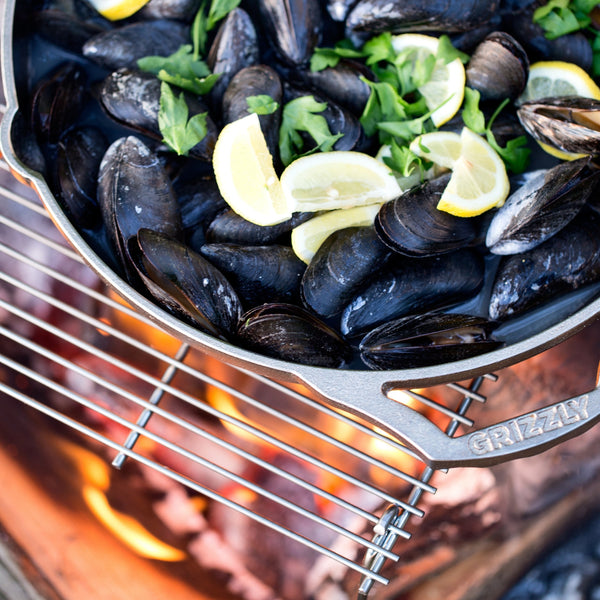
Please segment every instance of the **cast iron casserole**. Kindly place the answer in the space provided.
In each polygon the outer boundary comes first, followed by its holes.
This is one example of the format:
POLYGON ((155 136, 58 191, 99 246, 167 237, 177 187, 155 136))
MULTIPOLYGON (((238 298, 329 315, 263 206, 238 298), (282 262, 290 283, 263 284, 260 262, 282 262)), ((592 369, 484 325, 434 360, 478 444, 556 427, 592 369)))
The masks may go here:
POLYGON ((300 382, 309 385, 325 402, 360 416, 381 427, 419 453, 434 468, 491 464, 536 453, 588 429, 600 418, 600 392, 598 388, 587 394, 558 403, 543 410, 572 417, 562 419, 560 425, 529 437, 523 433, 509 444, 498 444, 482 450, 475 442, 520 423, 542 418, 541 411, 520 416, 485 430, 450 439, 421 414, 388 398, 384 393, 393 388, 425 387, 473 378, 516 363, 543 351, 563 341, 597 318, 600 311, 600 297, 594 300, 561 321, 520 341, 473 358, 427 367, 388 371, 340 370, 294 364, 253 353, 208 335, 184 323, 151 302, 118 276, 94 253, 69 220, 41 175, 24 164, 17 155, 13 141, 14 121, 19 111, 19 67, 28 60, 23 46, 13 30, 17 0, 4 0, 1 16, 1 69, 7 109, 0 125, 0 152, 14 175, 28 184, 36 191, 56 226, 84 260, 109 287, 135 308, 173 336, 227 363, 280 380, 300 382))

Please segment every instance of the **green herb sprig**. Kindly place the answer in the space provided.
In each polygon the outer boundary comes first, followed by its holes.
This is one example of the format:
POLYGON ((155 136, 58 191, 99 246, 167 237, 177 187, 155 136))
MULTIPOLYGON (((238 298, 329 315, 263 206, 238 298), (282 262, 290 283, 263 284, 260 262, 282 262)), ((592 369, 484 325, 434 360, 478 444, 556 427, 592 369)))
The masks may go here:
POLYGON ((486 126, 485 121, 485 116, 479 107, 480 97, 480 92, 466 86, 465 91, 465 99, 462 114, 463 121, 467 127, 478 134, 485 135, 488 142, 500 156, 511 171, 515 173, 523 173, 529 164, 529 158, 531 151, 527 146, 527 138, 523 135, 508 141, 505 147, 499 145, 492 130, 493 124, 500 113, 508 103, 508 99, 504 100, 493 113, 486 126))

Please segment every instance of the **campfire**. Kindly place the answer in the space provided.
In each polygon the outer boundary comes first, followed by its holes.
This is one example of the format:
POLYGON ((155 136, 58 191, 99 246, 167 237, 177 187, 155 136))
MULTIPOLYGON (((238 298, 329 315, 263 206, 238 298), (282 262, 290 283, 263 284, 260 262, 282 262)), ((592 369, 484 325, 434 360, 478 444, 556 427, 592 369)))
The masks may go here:
MULTIPOLYGON (((384 432, 323 405, 301 386, 281 386, 208 357, 155 328, 109 293, 62 241, 31 192, 6 175, 2 215, 21 226, 2 225, 0 313, 4 418, 0 424, 0 464, 6 480, 0 508, 5 548, 19 577, 13 582, 32 597, 69 598, 171 597, 184 600, 238 598, 253 600, 354 598, 369 570, 361 565, 378 554, 375 540, 383 534, 379 519, 392 504, 397 506, 394 550, 378 556, 387 586, 374 579, 370 599, 446 597, 458 600, 499 597, 533 561, 593 510, 600 439, 596 429, 539 456, 484 469, 461 469, 432 473, 420 460, 384 432)), ((473 401, 461 424, 456 419, 471 382, 422 390, 393 391, 394 399, 423 412, 443 430, 458 422, 458 433, 467 432, 471 419, 479 428, 592 389, 600 355, 597 323, 561 345, 499 373, 499 379, 479 382, 487 403, 473 401)))

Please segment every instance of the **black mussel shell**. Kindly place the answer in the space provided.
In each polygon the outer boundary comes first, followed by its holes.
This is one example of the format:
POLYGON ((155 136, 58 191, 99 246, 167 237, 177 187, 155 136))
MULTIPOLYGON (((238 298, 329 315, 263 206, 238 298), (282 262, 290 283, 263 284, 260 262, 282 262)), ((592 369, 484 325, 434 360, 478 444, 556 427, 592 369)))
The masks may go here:
POLYGON ((600 101, 579 96, 564 96, 566 97, 548 98, 523 103, 516 112, 523 126, 534 139, 567 153, 594 155, 600 153, 600 101))
POLYGON ((206 332, 220 338, 230 339, 236 327, 242 311, 238 296, 229 281, 215 266, 181 242, 163 234, 147 229, 140 229, 136 236, 130 237, 128 245, 128 251, 142 281, 151 295, 159 304, 179 317, 206 332))
POLYGON ((32 96, 32 105, 31 110, 32 128, 41 144, 56 144, 61 135, 76 123, 81 114, 86 98, 86 88, 88 77, 82 66, 77 63, 69 62, 61 65, 44 78, 35 86, 32 96))
POLYGON ((83 228, 94 228, 102 219, 97 198, 97 183, 100 164, 108 145, 108 140, 98 128, 87 126, 71 128, 60 139, 57 147, 56 166, 56 175, 59 195, 65 206, 66 211, 72 218, 74 223, 83 228))
MULTIPOLYGON (((111 74, 102 81, 98 89, 98 98, 102 108, 110 118, 124 126, 158 141, 162 141, 163 136, 159 126, 158 117, 160 108, 161 86, 160 80, 150 73, 127 69, 119 69, 111 74)), ((207 113, 207 132, 205 137, 189 151, 189 156, 203 160, 211 160, 217 136, 217 129, 212 119, 208 113, 207 107, 200 98, 192 94, 183 92, 189 112, 189 118, 197 114, 207 113)))
POLYGON ((212 73, 219 74, 219 78, 210 92, 210 101, 212 106, 220 110, 224 93, 235 74, 244 68, 259 63, 259 50, 256 30, 248 13, 239 7, 229 13, 219 28, 216 36, 211 46, 207 59, 207 63, 212 73))
POLYGON ((450 174, 445 174, 409 190, 397 198, 383 205, 375 220, 375 228, 381 240, 394 251, 410 256, 423 257, 446 253, 468 245, 476 238, 477 232, 476 221, 471 218, 461 218, 437 209, 437 205, 450 179, 450 174))
POLYGON ((293 65, 300 65, 307 64, 321 39, 323 24, 321 6, 318 0, 290 0, 283 2, 276 0, 258 0, 259 18, 266 34, 279 58, 286 63, 293 65))
POLYGON ((600 216, 593 210, 584 208, 576 218, 560 231, 543 243, 526 252, 503 257, 498 267, 491 293, 489 315, 491 319, 502 320, 525 312, 563 294, 600 280, 600 216))
POLYGON ((174 19, 189 23, 193 21, 203 0, 150 0, 137 14, 144 19, 174 19))
POLYGON ((106 69, 137 68, 137 61, 147 56, 168 56, 174 53, 183 45, 189 42, 189 26, 176 21, 164 19, 158 19, 132 23, 98 34, 87 41, 84 45, 82 50, 85 57, 106 69))
POLYGON ((477 47, 471 57, 466 69, 467 85, 471 88, 478 90, 483 100, 503 100, 507 98, 514 100, 519 97, 525 88, 527 82, 529 69, 529 61, 525 51, 519 42, 506 32, 496 31, 487 36, 477 47))
POLYGON ((600 176, 600 169, 591 165, 590 158, 585 158, 564 162, 550 169, 537 171, 535 175, 513 193, 494 215, 487 230, 486 244, 492 253, 504 255, 524 252, 545 241, 570 222, 579 212, 595 188, 600 176))
POLYGON ((352 349, 344 339, 337 333, 314 315, 301 307, 292 304, 276 303, 256 307, 243 314, 237 332, 238 341, 246 348, 268 356, 301 364, 335 368, 346 366, 352 359, 352 349))
POLYGON ((224 243, 220 244, 205 244, 199 252, 226 275, 238 294, 244 307, 249 308, 268 302, 281 302, 294 303, 299 301, 300 281, 307 266, 295 254, 291 247, 279 245, 261 246, 251 246, 224 243))
POLYGON ((302 299, 306 306, 322 317, 331 317, 341 312, 360 290, 364 288, 384 265, 391 253, 387 247, 380 242, 372 226, 370 227, 352 227, 339 230, 333 233, 322 243, 307 268, 302 279, 301 288, 302 299))
POLYGON ((259 115, 259 122, 271 154, 276 164, 279 157, 279 136, 283 99, 283 86, 279 75, 274 69, 267 65, 257 64, 242 69, 233 76, 223 96, 222 103, 222 114, 223 124, 227 124, 250 114, 250 110, 247 99, 252 96, 266 95, 278 104, 278 108, 272 113, 259 115))
POLYGON ((313 217, 314 213, 307 212, 294 214, 291 218, 281 223, 269 226, 261 226, 248 221, 232 210, 226 209, 215 216, 206 230, 206 239, 208 243, 230 242, 231 243, 253 245, 269 245, 279 241, 295 227, 313 217))
POLYGON ((500 4, 499 0, 470 0, 458 2, 454 0, 431 0, 427 2, 420 0, 360 0, 349 13, 346 20, 347 30, 358 31, 402 33, 412 31, 457 32, 467 31, 482 25, 491 19, 497 11, 500 4))
POLYGON ((163 166, 157 156, 140 140, 132 135, 117 140, 111 144, 104 155, 100 166, 98 178, 98 198, 104 223, 112 240, 117 254, 126 270, 131 269, 127 251, 127 242, 129 238, 135 236, 140 228, 146 228, 161 232, 170 237, 181 238, 183 234, 180 209, 169 179, 163 166))
POLYGON ((471 298, 476 295, 483 286, 484 274, 484 261, 477 252, 466 249, 462 249, 451 253, 425 258, 415 258, 396 255, 371 283, 354 298, 343 311, 341 318, 341 331, 344 336, 351 337, 364 334, 382 323, 418 312, 426 312, 451 305, 457 302, 471 298))
POLYGON ((443 313, 428 313, 420 315, 413 315, 398 319, 380 326, 370 332, 360 341, 359 348, 360 356, 364 363, 372 369, 380 370, 414 368, 436 365, 473 357, 498 348, 503 343, 493 339, 491 334, 495 324, 481 317, 461 314, 443 313))

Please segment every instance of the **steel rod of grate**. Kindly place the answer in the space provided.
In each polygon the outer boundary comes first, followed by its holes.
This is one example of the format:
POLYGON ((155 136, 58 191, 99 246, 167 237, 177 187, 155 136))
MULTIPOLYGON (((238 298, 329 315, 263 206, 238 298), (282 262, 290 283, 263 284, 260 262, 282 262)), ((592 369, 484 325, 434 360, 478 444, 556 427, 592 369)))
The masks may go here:
MULTIPOLYGON (((107 353, 14 306, 0 299, 0 307, 50 333, 102 359, 120 369, 130 373, 153 386, 161 389, 184 401, 198 409, 242 429, 261 440, 334 475, 345 481, 381 498, 387 502, 397 504, 419 516, 423 515, 422 511, 408 505, 404 502, 348 473, 344 472, 313 456, 246 423, 199 401, 195 398, 177 389, 107 353)), ((54 304, 53 299, 46 294, 34 290, 34 295, 42 299, 47 299, 50 304, 54 304)), ((28 291, 29 286, 16 282, 18 287, 28 291)), ((296 420, 286 416, 284 420, 294 425, 296 420)), ((6 274, 0 273, 0 279, 11 280, 6 274)), ((284 416, 274 410, 274 416, 284 416)), ((149 405, 153 411, 157 408, 149 405)))
MULTIPOLYGON (((484 397, 477 394, 477 390, 479 389, 485 378, 496 380, 497 378, 494 374, 476 377, 467 391, 473 392, 465 394, 458 409, 459 414, 465 414, 474 399, 474 394, 481 397, 485 401, 484 397)), ((369 594, 376 580, 369 576, 365 576, 359 587, 357 600, 367 600, 369 594)), ((379 573, 385 562, 385 558, 383 554, 381 555, 373 555, 368 562, 368 568, 374 572, 379 573)), ((380 537, 381 547, 387 550, 391 548, 395 545, 397 538, 391 530, 388 534, 380 537)), ((446 426, 445 433, 450 437, 454 436, 460 424, 460 420, 454 419, 446 426)), ((410 516, 407 512, 403 511, 398 514, 394 521, 395 525, 401 528, 405 526, 410 516)), ((424 490, 417 488, 413 488, 408 501, 411 504, 416 505, 420 500, 424 490)), ((430 467, 426 466, 421 476, 424 481, 429 482, 436 471, 430 467)))
POLYGON ((136 461, 157 471, 191 489, 211 499, 219 502, 272 529, 320 553, 325 555, 366 576, 371 576, 377 581, 384 584, 389 583, 389 579, 375 573, 370 573, 369 570, 355 563, 351 560, 293 531, 289 530, 233 501, 217 493, 146 457, 128 449, 90 428, 5 384, 0 381, 0 391, 45 414, 104 445, 118 452, 123 452, 136 461))
MULTIPOLYGON (((378 550, 377 545, 342 527, 324 518, 273 493, 250 481, 191 452, 186 449, 115 414, 109 410, 90 401, 80 395, 27 367, 6 357, 0 356, 0 363, 14 370, 36 382, 103 416, 111 421, 136 432, 189 460, 211 470, 227 479, 296 513, 308 519, 317 524, 333 531, 339 535, 347 538, 358 544, 374 550, 378 550)), ((397 561, 399 556, 390 551, 385 553, 387 558, 397 561)), ((123 446, 122 452, 130 450, 123 446)), ((0 329, 0 333, 5 334, 5 332, 0 329)))
MULTIPOLYGON (((266 407, 256 400, 234 389, 219 382, 218 387, 273 416, 341 449, 360 458, 360 459, 375 465, 384 464, 378 460, 306 424, 269 407, 266 407)), ((72 316, 77 317, 96 328, 115 335, 126 341, 130 339, 105 323, 75 309, 57 299, 26 284, 0 271, 0 278, 13 285, 56 307, 69 312, 72 316)), ((147 382, 165 389, 167 384, 160 382, 154 378, 150 381, 147 375, 135 370, 139 377, 147 382)), ((216 379, 192 370, 192 374, 212 385, 216 385, 216 379)), ((103 353, 104 359, 122 369, 131 367, 124 367, 124 363, 115 364, 112 358, 103 353)), ((71 336, 72 343, 83 348, 85 343, 71 336)), ((90 353, 98 355, 100 351, 94 347, 87 345, 87 349, 90 353)), ((198 408, 205 411, 217 410, 202 403, 198 408)), ((136 340, 132 340, 139 349, 146 351, 147 347, 136 340)), ((169 391, 183 400, 188 401, 170 386, 169 391)), ((232 419, 228 415, 218 412, 217 418, 232 419)), ((409 477, 401 471, 397 471, 399 477, 405 479, 409 477)), ((65 335, 59 329, 53 328, 56 335, 65 335)), ((54 327, 45 323, 37 325, 43 328, 54 327)), ((156 353, 162 360, 167 356, 157 351, 156 353)), ((387 501, 394 502, 392 498, 386 498, 387 501)), ((180 363, 174 362, 174 364, 180 367, 180 363)), ((236 425, 243 422, 236 420, 236 425)), ((6 305, 7 310, 11 309, 6 305)))
MULTIPOLYGON (((170 412, 154 407, 152 399, 148 402, 111 383, 63 357, 5 328, 0 325, 0 334, 49 360, 83 376, 112 392, 121 396, 150 412, 149 408, 156 408, 152 412, 182 428, 187 430, 275 474, 341 507, 370 522, 376 522, 377 518, 368 512, 285 471, 259 458, 184 420, 170 412)), ((397 534, 405 538, 410 538, 410 533, 397 528, 397 534)), ((138 436, 143 430, 143 426, 136 424, 132 429, 138 436)), ((11 360, 0 355, 0 362, 11 360)), ((46 377, 39 382, 46 384, 46 377)), ((129 422, 122 423, 129 429, 129 422)), ((83 399, 77 401, 83 405, 83 399)), ((93 403, 91 409, 96 410, 93 403)), ((123 447, 131 449, 128 445, 123 447)), ((66 389, 61 385, 61 390, 66 389)))
MULTIPOLYGON (((314 429, 308 425, 303 425, 306 431, 356 456, 362 460, 380 468, 397 477, 415 485, 424 485, 415 478, 361 451, 336 440, 325 433, 314 433, 314 429)), ((174 359, 160 352, 149 348, 144 344, 101 321, 95 320, 84 313, 80 313, 80 319, 91 323, 95 327, 136 347, 144 352, 151 353, 156 357, 168 362, 174 359)), ((229 393, 280 419, 286 418, 277 411, 269 408, 246 396, 242 397, 240 392, 213 378, 207 375, 199 373, 194 369, 179 365, 174 361, 181 369, 211 385, 217 386, 229 393)), ((339 416, 334 411, 320 404, 300 395, 277 383, 242 369, 236 369, 245 373, 278 389, 285 390, 287 394, 297 399, 301 398, 322 412, 332 415, 339 416)), ((41 265, 12 249, 0 243, 0 251, 39 269, 54 277, 55 271, 48 267, 41 265)), ((363 430, 371 435, 393 446, 398 450, 417 458, 416 453, 388 437, 374 432, 363 426, 363 430)), ((72 307, 66 305, 46 295, 44 300, 64 310, 73 311, 72 307)), ((60 280, 83 292, 89 289, 62 275, 60 280)), ((349 419, 343 421, 350 423, 356 428, 361 428, 360 424, 349 419)), ((113 301, 111 306, 120 310, 121 305, 113 301)), ((95 293, 94 298, 99 300, 103 298, 100 294, 95 293)), ((427 491, 434 492, 432 486, 424 486, 427 491)), ((130 310, 128 314, 136 316, 135 312, 130 310)), ((145 319, 145 323, 154 324, 150 321, 145 319)))

